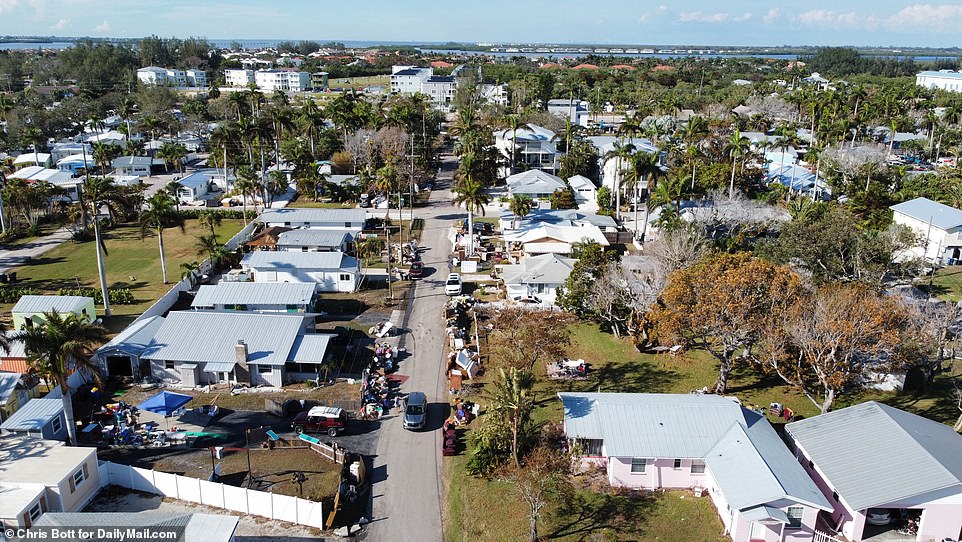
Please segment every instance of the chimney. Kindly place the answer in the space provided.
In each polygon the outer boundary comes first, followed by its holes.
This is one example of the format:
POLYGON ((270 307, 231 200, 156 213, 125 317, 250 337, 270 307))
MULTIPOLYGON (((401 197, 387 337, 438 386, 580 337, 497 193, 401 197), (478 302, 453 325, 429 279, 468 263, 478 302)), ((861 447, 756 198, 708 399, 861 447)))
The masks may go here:
POLYGON ((240 339, 239 338, 235 346, 235 359, 236 363, 235 372, 238 383, 250 383, 251 380, 249 367, 247 362, 248 360, 248 349, 244 340, 240 339))

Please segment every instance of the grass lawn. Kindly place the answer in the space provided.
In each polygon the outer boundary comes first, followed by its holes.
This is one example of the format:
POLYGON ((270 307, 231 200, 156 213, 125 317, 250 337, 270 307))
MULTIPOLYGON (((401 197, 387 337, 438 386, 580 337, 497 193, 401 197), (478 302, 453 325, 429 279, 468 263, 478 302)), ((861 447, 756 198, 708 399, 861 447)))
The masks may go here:
POLYGON ((390 75, 378 75, 374 76, 369 76, 345 78, 329 78, 329 86, 332 90, 344 88, 356 89, 360 89, 372 86, 381 86, 389 89, 390 85, 390 75))
POLYGON ((931 290, 933 294, 942 299, 954 302, 959 302, 962 298, 962 266, 947 266, 937 270, 931 279, 927 277, 918 280, 916 285, 928 292, 930 281, 932 285, 931 290))
MULTIPOLYGON (((130 288, 137 303, 129 305, 111 305, 113 316, 103 323, 113 333, 119 332, 164 294, 181 278, 180 264, 189 261, 200 261, 205 258, 197 253, 196 244, 199 236, 208 234, 209 230, 200 226, 196 220, 187 220, 185 232, 175 229, 166 229, 164 236, 169 284, 163 284, 156 235, 141 238, 139 227, 131 224, 108 230, 105 242, 108 252, 105 262, 108 288, 130 288)), ((60 287, 88 287, 99 288, 94 242, 68 241, 17 269, 19 286, 35 288, 47 294, 56 294, 60 287)), ((226 241, 242 228, 242 220, 225 220, 216 232, 222 241, 226 241)), ((0 314, 8 315, 13 304, 0 305, 0 314)))

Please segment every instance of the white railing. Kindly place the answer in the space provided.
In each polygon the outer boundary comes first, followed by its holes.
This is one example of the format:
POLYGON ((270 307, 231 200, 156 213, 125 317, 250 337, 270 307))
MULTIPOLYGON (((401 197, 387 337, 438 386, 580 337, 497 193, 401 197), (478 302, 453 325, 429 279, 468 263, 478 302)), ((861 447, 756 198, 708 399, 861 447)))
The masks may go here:
POLYGON ((324 519, 321 503, 295 497, 258 491, 190 477, 144 469, 104 461, 99 464, 101 486, 113 485, 222 509, 324 529, 324 519))
POLYGON ((847 542, 842 538, 840 538, 815 529, 814 531, 813 542, 847 542))

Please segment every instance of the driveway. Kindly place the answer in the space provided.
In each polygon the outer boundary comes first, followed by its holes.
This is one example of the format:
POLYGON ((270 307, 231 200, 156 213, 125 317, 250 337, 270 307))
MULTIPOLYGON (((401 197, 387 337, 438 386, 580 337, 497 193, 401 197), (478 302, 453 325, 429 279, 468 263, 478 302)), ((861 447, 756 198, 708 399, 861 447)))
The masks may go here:
POLYGON ((442 540, 441 509, 441 424, 448 415, 449 401, 447 381, 444 372, 444 334, 443 307, 447 299, 443 291, 450 247, 446 235, 452 221, 451 215, 460 212, 450 204, 451 195, 447 187, 457 160, 450 156, 445 159, 444 168, 436 190, 432 192, 429 205, 419 210, 417 216, 425 220, 420 246, 427 249, 421 254, 428 271, 425 278, 417 282, 404 327, 411 331, 403 336, 404 345, 412 355, 401 363, 399 374, 408 377, 402 385, 401 392, 424 391, 429 403, 427 427, 424 431, 414 432, 403 429, 400 417, 396 416, 383 420, 372 470, 372 522, 367 527, 361 538, 372 542, 385 540, 426 542, 442 540))
POLYGON ((6 272, 26 264, 32 258, 37 258, 52 249, 71 238, 71 232, 65 229, 61 229, 49 235, 42 237, 18 247, 14 249, 6 250, 0 250, 0 272, 6 272))

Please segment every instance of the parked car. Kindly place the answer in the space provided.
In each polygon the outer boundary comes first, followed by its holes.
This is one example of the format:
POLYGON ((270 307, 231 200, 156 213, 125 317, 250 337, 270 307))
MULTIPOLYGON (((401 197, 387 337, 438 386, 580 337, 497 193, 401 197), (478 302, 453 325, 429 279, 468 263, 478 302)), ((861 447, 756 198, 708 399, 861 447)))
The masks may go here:
POLYGON ((424 269, 423 262, 419 261, 416 261, 412 263, 408 272, 408 276, 413 279, 422 277, 424 269))
POLYGON ((483 222, 475 222, 473 225, 474 232, 477 234, 488 236, 493 234, 494 228, 491 223, 483 222))
POLYGON ((891 515, 889 511, 885 510, 870 510, 866 517, 866 522, 872 525, 881 526, 888 525, 891 521, 891 515))
POLYGON ((366 193, 362 193, 359 197, 359 201, 358 206, 361 208, 367 208, 371 206, 370 199, 370 195, 366 193))
POLYGON ((405 400, 405 408, 403 422, 404 429, 423 429, 425 425, 427 413, 427 406, 426 395, 422 392, 415 391, 408 394, 405 400))
POLYGON ((332 437, 337 435, 346 429, 347 421, 346 413, 341 408, 322 406, 315 406, 309 410, 298 413, 292 421, 292 427, 295 433, 325 433, 332 437))
POLYGON ((447 276, 445 287, 445 294, 451 296, 461 295, 462 291, 462 282, 460 274, 456 273, 452 273, 447 276))

